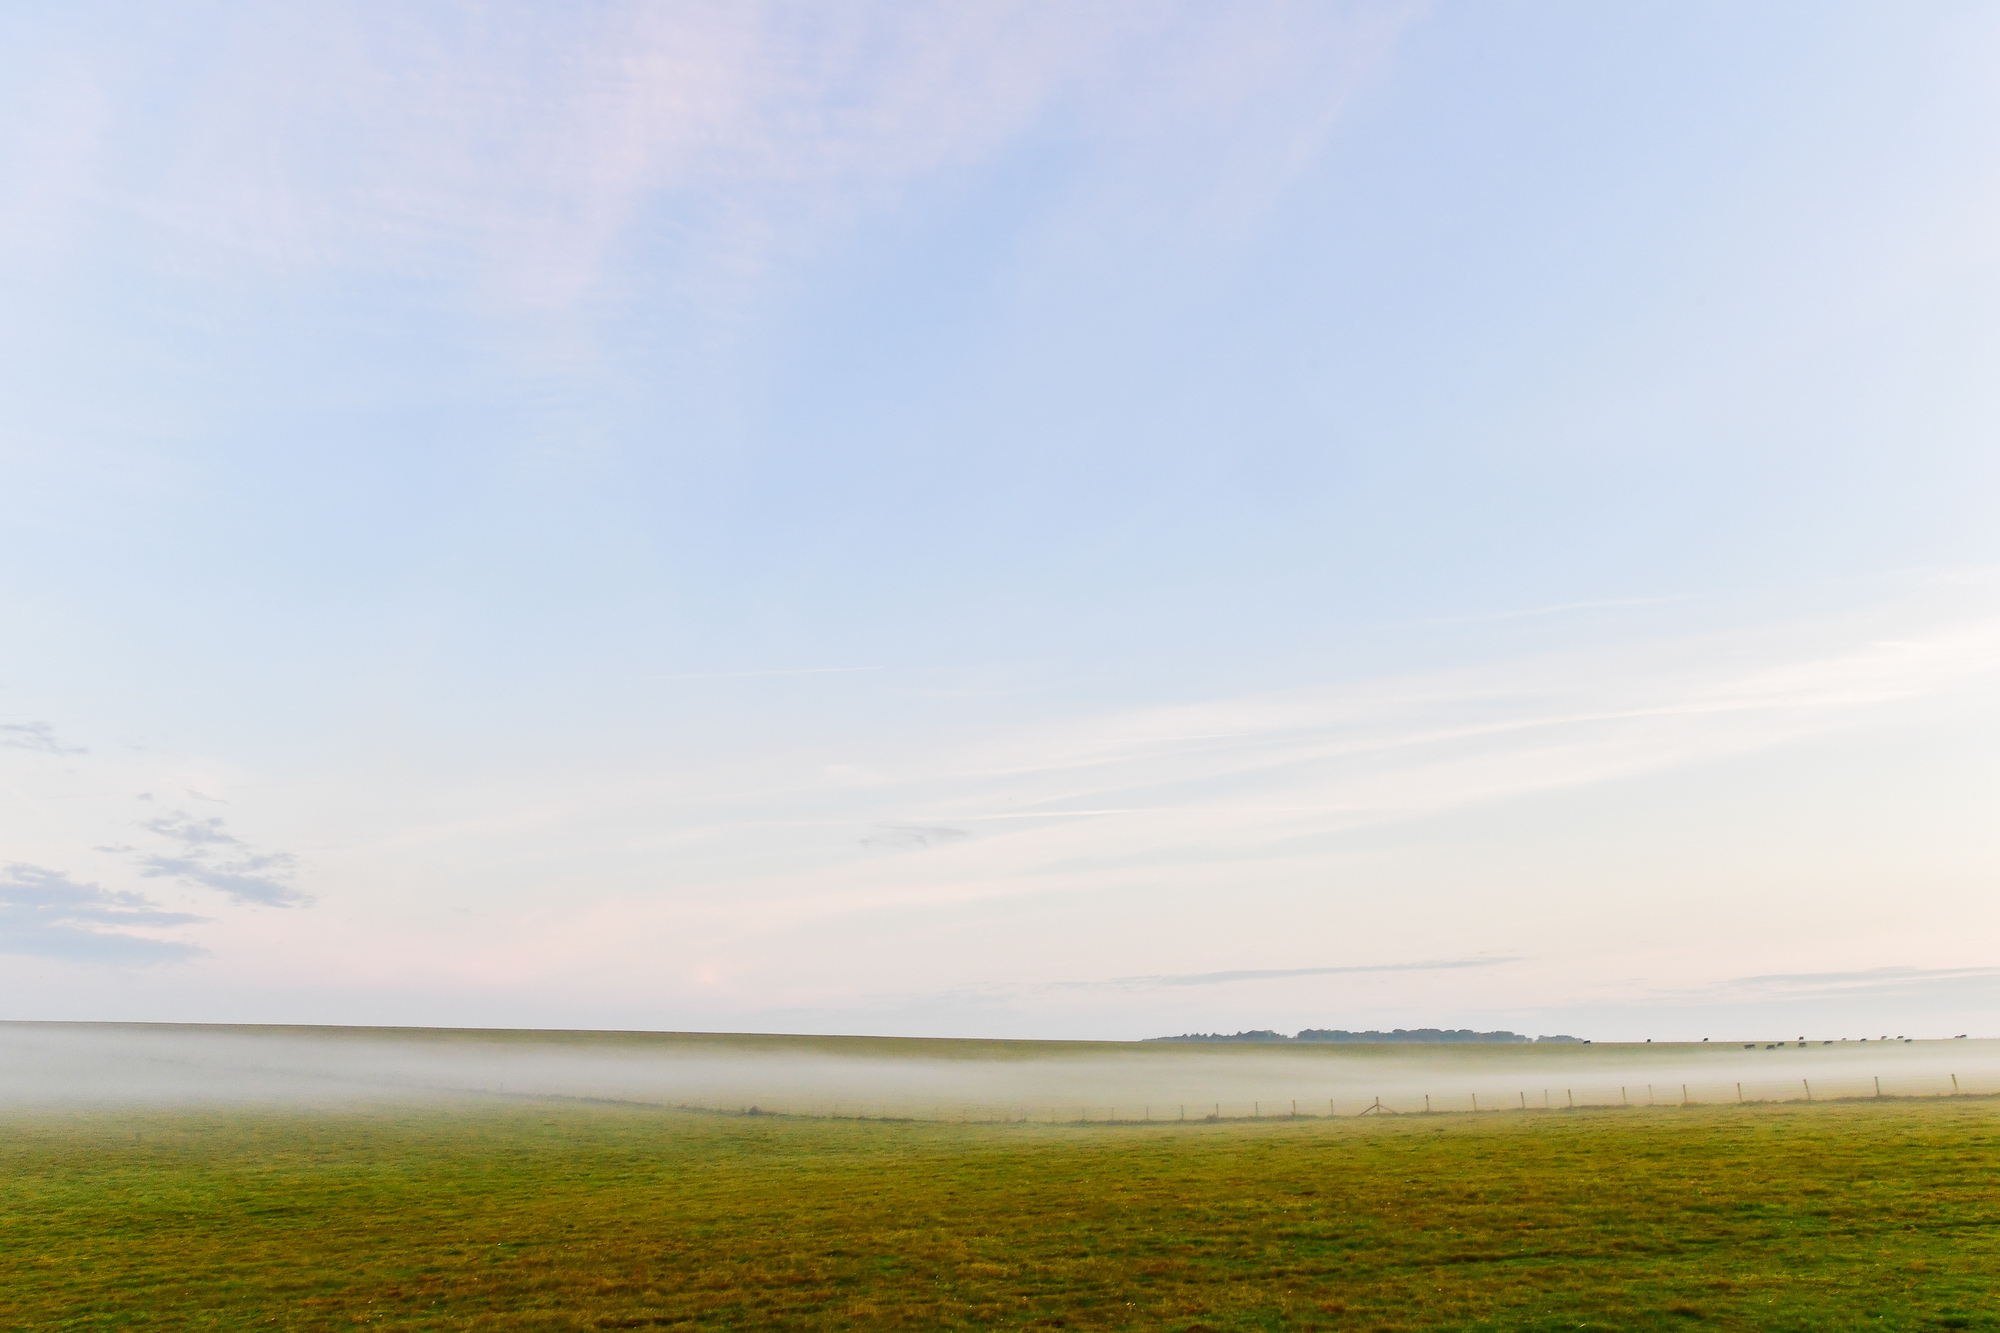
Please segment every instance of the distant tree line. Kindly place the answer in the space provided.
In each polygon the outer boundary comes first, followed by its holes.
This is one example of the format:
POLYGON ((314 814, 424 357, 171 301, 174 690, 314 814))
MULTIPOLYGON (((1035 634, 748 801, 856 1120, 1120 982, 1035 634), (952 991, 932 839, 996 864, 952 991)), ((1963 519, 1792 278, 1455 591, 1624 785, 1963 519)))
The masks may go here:
POLYGON ((1304 1043, 1315 1042, 1348 1043, 1588 1043, 1583 1039, 1565 1035, 1548 1035, 1533 1037, 1508 1031, 1481 1032, 1468 1029, 1408 1029, 1355 1031, 1320 1029, 1305 1029, 1290 1037, 1273 1030, 1250 1030, 1233 1033, 1193 1033, 1145 1039, 1150 1041, 1173 1042, 1304 1043))

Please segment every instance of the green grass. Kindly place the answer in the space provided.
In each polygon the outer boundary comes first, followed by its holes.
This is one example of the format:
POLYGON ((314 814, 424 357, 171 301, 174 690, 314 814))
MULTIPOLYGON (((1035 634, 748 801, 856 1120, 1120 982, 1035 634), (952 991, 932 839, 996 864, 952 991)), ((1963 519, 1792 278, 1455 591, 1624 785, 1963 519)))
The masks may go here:
POLYGON ((712 1116, 628 1107, 515 1102, 365 1111, 95 1111, 0 1119, 0 1326, 23 1329, 1212 1329, 2000 1329, 1991 1293, 2000 1265, 2000 1106, 1969 1101, 1147 1126, 972 1126, 712 1116))

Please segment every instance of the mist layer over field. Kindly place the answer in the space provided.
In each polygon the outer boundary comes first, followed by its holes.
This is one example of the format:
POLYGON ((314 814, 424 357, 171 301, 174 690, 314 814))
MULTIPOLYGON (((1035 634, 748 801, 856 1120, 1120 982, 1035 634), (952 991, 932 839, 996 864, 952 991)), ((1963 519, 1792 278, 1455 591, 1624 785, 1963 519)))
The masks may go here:
POLYGON ((1372 1109, 1453 1111, 1716 1101, 2000 1093, 2000 1040, 1543 1046, 1539 1045, 1325 1046, 983 1041, 707 1034, 0 1023, 0 1102, 15 1106, 115 1103, 275 1102, 331 1104, 466 1097, 561 1097, 810 1115, 1121 1120, 1358 1113, 1372 1109))

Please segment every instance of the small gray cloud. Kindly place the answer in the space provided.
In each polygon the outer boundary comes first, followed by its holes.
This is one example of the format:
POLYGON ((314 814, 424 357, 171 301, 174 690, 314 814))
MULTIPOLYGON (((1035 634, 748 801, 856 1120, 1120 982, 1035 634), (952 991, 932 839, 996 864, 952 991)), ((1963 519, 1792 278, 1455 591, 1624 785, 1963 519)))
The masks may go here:
POLYGON ((146 822, 140 826, 155 833, 192 847, 243 846, 242 841, 227 831, 222 818, 197 819, 181 811, 177 811, 146 822))
POLYGON ((142 874, 148 877, 168 877, 220 891, 239 901, 272 906, 303 905, 312 901, 308 896, 275 878, 253 872, 279 858, 269 857, 212 865, 193 858, 154 855, 143 858, 139 863, 142 874))
POLYGON ((964 840, 972 836, 966 830, 942 826, 877 825, 877 832, 861 841, 864 846, 891 848, 926 848, 946 845, 964 840))
POLYGON ((74 881, 62 872, 16 862, 0 870, 0 953, 99 963, 155 963, 181 960, 205 952, 195 945, 128 934, 126 928, 176 926, 206 920, 187 913, 165 911, 139 893, 106 890, 97 885, 74 881))
POLYGON ((1196 974, 1159 975, 1126 977, 1097 982, 1063 983, 1067 985, 1085 987, 1193 986, 1257 980, 1268 980, 1314 976, 1445 970, 1489 967, 1519 961, 1517 957, 1481 957, 1466 959, 1284 969, 1235 970, 1196 974))
POLYGON ((0 723, 0 748, 16 748, 58 755, 87 753, 86 747, 67 744, 58 738, 49 724, 41 722, 23 723, 0 723))
POLYGON ((222 817, 196 818, 180 810, 142 823, 141 828, 181 845, 177 852, 139 856, 140 873, 148 877, 173 879, 223 892, 238 901, 269 906, 307 905, 312 899, 286 882, 297 868, 297 857, 285 852, 254 852, 244 841, 228 830, 222 817))

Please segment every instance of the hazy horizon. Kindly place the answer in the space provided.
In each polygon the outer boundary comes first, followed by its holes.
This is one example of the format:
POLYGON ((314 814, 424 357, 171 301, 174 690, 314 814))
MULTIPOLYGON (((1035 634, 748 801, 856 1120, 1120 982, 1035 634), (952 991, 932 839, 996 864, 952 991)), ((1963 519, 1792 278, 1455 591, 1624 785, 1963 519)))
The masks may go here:
POLYGON ((500 1099, 615 1102, 687 1109, 824 1117, 1142 1121, 1274 1116, 1592 1108, 1725 1102, 2000 1095, 2000 1041, 1871 1042, 1619 1045, 1482 1043, 1344 1044, 1081 1042, 609 1032, 509 1032, 439 1029, 274 1028, 238 1025, 30 1024, 0 1022, 0 1109, 31 1111, 104 1105, 358 1108, 418 1102, 472 1110, 500 1099))

